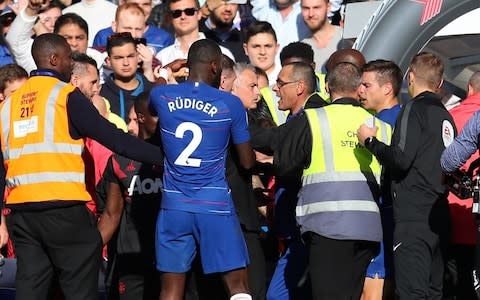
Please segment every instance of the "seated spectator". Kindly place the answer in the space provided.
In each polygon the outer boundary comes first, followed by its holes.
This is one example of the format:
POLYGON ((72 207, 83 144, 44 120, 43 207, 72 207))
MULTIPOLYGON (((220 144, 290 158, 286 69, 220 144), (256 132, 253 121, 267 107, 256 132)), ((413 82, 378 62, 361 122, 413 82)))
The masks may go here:
MULTIPOLYGON (((143 11, 147 21, 140 36, 137 36, 132 32, 133 37, 142 37, 146 39, 147 46, 154 50, 155 54, 167 46, 173 44, 174 40, 173 35, 159 27, 154 25, 148 21, 152 10, 152 0, 129 0, 124 3, 135 3, 139 5, 143 11)), ((114 24, 111 27, 105 28, 99 31, 94 38, 93 47, 98 48, 102 48, 106 47, 108 37, 115 32, 123 32, 118 30, 118 23, 121 22, 125 23, 127 20, 120 20, 122 17, 126 19, 126 16, 121 16, 117 7, 114 24)))

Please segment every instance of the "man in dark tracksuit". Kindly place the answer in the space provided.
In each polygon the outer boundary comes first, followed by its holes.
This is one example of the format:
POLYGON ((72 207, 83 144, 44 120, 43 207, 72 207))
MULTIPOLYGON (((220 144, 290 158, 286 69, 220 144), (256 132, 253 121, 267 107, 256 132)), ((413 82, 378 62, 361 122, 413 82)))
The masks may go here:
MULTIPOLYGON (((97 208, 102 214, 98 226, 105 242, 112 238, 108 243, 108 262, 106 280, 107 292, 109 299, 158 299, 160 291, 159 282, 160 278, 155 266, 155 234, 157 217, 160 207, 162 188, 163 165, 155 165, 142 163, 114 153, 109 159, 103 177, 97 186, 98 198, 97 208)), ((155 117, 145 116, 148 112, 148 93, 141 93, 135 103, 135 108, 139 122, 139 138, 158 145, 159 141, 155 142, 152 137, 155 130, 156 122, 155 117)))
POLYGON ((446 189, 442 182, 442 171, 440 165, 440 157, 443 149, 453 141, 456 131, 452 118, 441 102, 441 98, 435 93, 442 83, 443 63, 434 54, 420 53, 413 58, 408 76, 409 92, 414 98, 403 106, 398 118, 390 147, 384 144, 374 138, 375 129, 362 124, 358 131, 358 138, 360 143, 365 145, 391 173, 391 181, 384 184, 391 184, 395 223, 393 251, 395 271, 396 291, 400 299, 441 299, 445 252, 449 236, 449 215, 446 189))

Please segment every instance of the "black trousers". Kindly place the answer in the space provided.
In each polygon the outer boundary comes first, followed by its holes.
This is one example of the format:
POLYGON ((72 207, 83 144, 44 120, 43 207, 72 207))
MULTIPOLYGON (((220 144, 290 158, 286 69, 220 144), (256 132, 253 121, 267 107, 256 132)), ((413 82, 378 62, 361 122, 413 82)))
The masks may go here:
POLYGON ((465 300, 476 300, 477 296, 474 289, 473 282, 473 275, 475 256, 475 245, 450 244, 448 248, 448 257, 445 269, 444 284, 443 290, 444 292, 444 298, 448 299, 465 300))
POLYGON ((158 299, 160 294, 160 273, 156 269, 154 262, 154 258, 150 253, 134 254, 118 254, 109 251, 108 272, 107 274, 110 279, 106 284, 108 292, 108 299, 133 300, 149 300, 158 299))
POLYGON ((7 219, 17 258, 16 295, 16 300, 30 300, 34 299, 45 300, 50 298, 53 279, 58 281, 66 300, 83 300, 98 299, 98 275, 101 259, 102 240, 94 216, 88 210, 85 205, 75 205, 70 207, 50 209, 39 211, 19 212, 12 212, 7 219))
POLYGON ((443 279, 446 256, 446 251, 448 243, 448 227, 443 230, 435 229, 435 232, 431 229, 429 224, 414 222, 395 223, 394 240, 394 262, 395 272, 396 292, 400 300, 431 299, 442 299, 443 279))
POLYGON ((369 263, 379 252, 380 248, 380 244, 375 242, 356 240, 336 240, 325 237, 312 232, 308 232, 304 236, 307 245, 309 256, 309 264, 311 279, 313 300, 335 300, 360 299, 363 287, 366 271, 369 263))

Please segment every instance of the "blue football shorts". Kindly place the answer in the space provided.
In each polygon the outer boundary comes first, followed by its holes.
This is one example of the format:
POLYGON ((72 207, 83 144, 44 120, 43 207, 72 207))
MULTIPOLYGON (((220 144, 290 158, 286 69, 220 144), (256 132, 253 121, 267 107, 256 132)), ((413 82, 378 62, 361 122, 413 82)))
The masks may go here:
POLYGON ((224 272, 248 266, 248 252, 236 214, 223 215, 205 214, 173 210, 161 209, 157 218, 156 235, 156 249, 157 269, 162 272, 184 273, 190 270, 192 262, 199 251, 204 274, 224 272))

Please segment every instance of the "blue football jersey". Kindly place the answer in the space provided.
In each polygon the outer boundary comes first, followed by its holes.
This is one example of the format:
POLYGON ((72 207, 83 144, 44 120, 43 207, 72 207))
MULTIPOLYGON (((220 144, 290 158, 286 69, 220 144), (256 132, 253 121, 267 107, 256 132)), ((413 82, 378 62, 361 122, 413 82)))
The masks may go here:
POLYGON ((247 125, 246 112, 239 98, 200 82, 185 82, 177 85, 161 85, 154 88, 150 95, 150 105, 152 112, 158 114, 160 131, 165 154, 164 189, 162 204, 162 208, 201 213, 229 214, 234 211, 229 188, 225 178, 225 163, 227 150, 230 138, 235 145, 250 141, 247 125))

